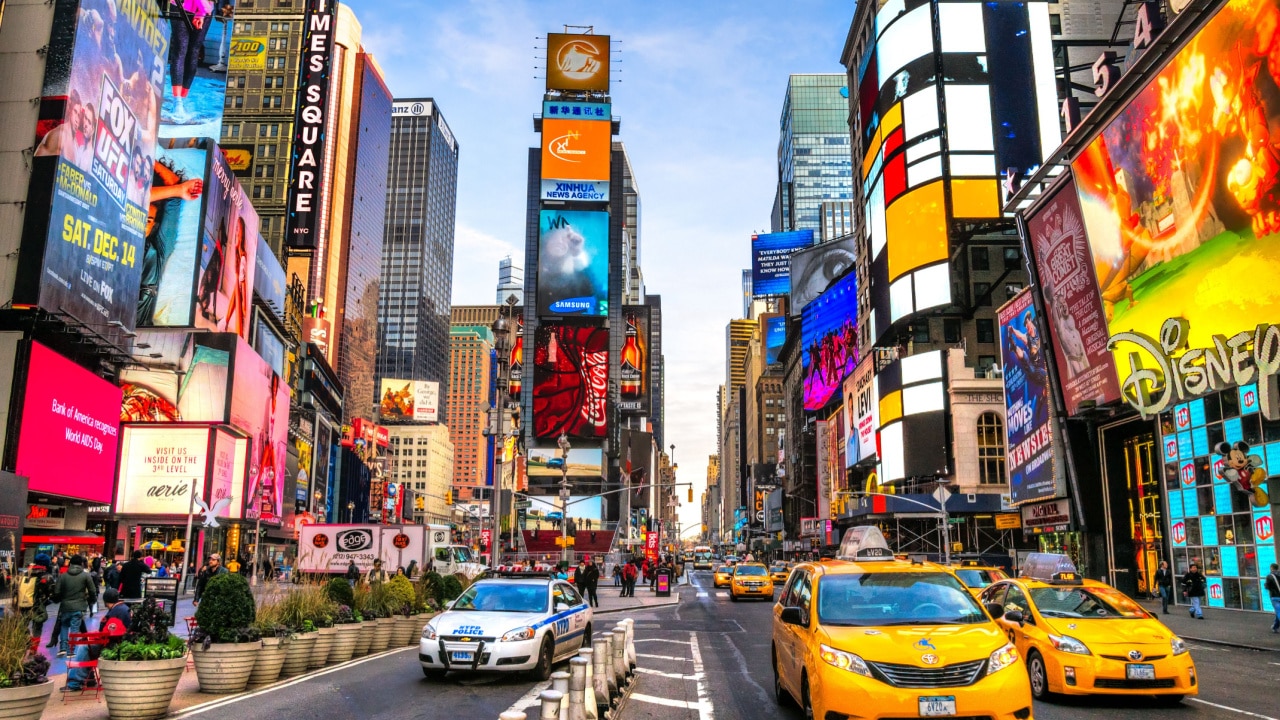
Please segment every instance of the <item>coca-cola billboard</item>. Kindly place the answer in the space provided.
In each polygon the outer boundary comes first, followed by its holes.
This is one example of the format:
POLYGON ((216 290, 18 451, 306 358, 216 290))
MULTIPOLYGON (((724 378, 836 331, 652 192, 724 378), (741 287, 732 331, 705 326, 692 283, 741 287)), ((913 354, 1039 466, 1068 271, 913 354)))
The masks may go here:
POLYGON ((535 339, 534 358, 533 421, 534 433, 538 438, 556 438, 562 434, 583 438, 603 438, 607 430, 609 373, 608 350, 608 330, 601 327, 564 324, 549 324, 538 328, 535 339))

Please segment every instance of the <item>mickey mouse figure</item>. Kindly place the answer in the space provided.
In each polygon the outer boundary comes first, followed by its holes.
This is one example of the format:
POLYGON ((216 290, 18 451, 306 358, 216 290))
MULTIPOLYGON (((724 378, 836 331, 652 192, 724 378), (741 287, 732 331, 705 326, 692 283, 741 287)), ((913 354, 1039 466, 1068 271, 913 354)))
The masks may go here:
POLYGON ((1255 454, 1249 454, 1250 446, 1247 442, 1239 441, 1234 443, 1222 442, 1215 446, 1214 451, 1223 457, 1224 466, 1218 472, 1219 476, 1236 486, 1237 490, 1252 495, 1251 502, 1254 507, 1267 507, 1270 498, 1263 486, 1266 476, 1266 470, 1262 467, 1263 459, 1255 454))

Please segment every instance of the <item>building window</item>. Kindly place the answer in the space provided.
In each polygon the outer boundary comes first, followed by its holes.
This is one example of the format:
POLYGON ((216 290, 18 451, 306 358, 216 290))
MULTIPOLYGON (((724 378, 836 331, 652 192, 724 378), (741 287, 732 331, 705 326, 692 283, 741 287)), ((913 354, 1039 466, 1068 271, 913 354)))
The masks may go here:
POLYGON ((275 166, 267 164, 268 165, 257 165, 255 168, 254 176, 258 178, 271 178, 275 177, 275 166))
POLYGON ((278 137, 280 133, 280 124, 276 123, 270 124, 263 124, 259 126, 259 137, 278 137))
POLYGON ((985 412, 979 416, 976 427, 979 469, 979 483, 984 484, 1003 484, 1007 482, 1005 459, 1005 433, 1003 420, 996 412, 985 412))
POLYGON ((263 109, 278 109, 283 107, 283 96, 275 95, 277 96, 264 96, 263 101, 263 109))
POLYGON ((225 108, 242 109, 244 106, 244 96, 226 96, 225 101, 225 108))
POLYGON ((977 362, 977 369, 980 375, 986 377, 996 366, 996 357, 992 355, 979 355, 977 362))
POLYGON ((985 343, 994 343, 994 323, 992 319, 987 318, 985 319, 977 319, 975 322, 977 338, 978 342, 985 343))
POLYGON ((271 158, 276 156, 276 146, 268 144, 261 144, 257 146, 257 158, 271 158))
POLYGON ((226 123, 223 127, 223 137, 239 138, 240 134, 240 123, 226 123))
POLYGON ((256 199, 269 199, 274 197, 274 187, 271 185, 254 185, 252 195, 256 199))
POLYGON ((1006 299, 1012 299, 1023 287, 1021 283, 1006 283, 1005 290, 1006 299))
POLYGON ((961 343, 961 322, 959 319, 949 318, 943 320, 944 338, 944 342, 950 344, 961 343))
POLYGON ((1005 270, 1016 271, 1022 269, 1022 260, 1020 248, 1015 247, 1007 247, 1003 249, 1004 259, 1004 264, 1005 270))
POLYGON ((972 250, 972 264, 973 270, 977 270, 986 271, 990 269, 988 248, 984 247, 974 247, 972 250))
POLYGON ((990 287, 990 283, 982 282, 976 282, 974 285, 974 298, 976 306, 983 307, 991 305, 990 287))
POLYGON ((924 320, 911 325, 910 330, 913 343, 927 343, 931 342, 930 327, 928 321, 924 320))

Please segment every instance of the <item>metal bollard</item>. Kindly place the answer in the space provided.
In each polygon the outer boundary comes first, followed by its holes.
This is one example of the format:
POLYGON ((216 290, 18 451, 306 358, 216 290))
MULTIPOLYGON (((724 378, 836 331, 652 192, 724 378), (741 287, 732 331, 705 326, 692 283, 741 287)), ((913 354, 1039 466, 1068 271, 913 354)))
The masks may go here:
POLYGON ((560 708, 563 697, 563 693, 553 690, 547 690, 540 693, 541 709, 540 720, 560 720, 560 708))
POLYGON ((526 713, 518 711, 507 711, 500 714, 499 720, 527 720, 527 716, 526 713))
POLYGON ((609 706, 614 698, 620 694, 611 667, 611 633, 605 632, 600 634, 593 639, 594 649, 593 658, 595 665, 595 675, 597 686, 598 702, 605 706, 609 706))
POLYGON ((570 660, 570 671, 567 720, 586 720, 586 703, 587 673, 590 664, 585 658, 575 657, 570 660))
POLYGON ((625 627, 617 626, 612 630, 611 655, 614 674, 620 689, 628 686, 628 679, 626 671, 625 656, 626 636, 625 627))
POLYGON ((594 659, 594 648, 581 648, 577 656, 586 661, 586 685, 584 691, 585 714, 587 720, 601 720, 597 705, 594 659))
POLYGON ((629 671, 632 675, 637 665, 636 654, 634 642, 635 636, 635 623, 633 619, 628 618, 621 621, 626 625, 627 631, 626 657, 629 671))
POLYGON ((567 716, 569 685, 570 673, 563 671, 558 671, 551 674, 551 690, 561 693, 561 717, 567 716))

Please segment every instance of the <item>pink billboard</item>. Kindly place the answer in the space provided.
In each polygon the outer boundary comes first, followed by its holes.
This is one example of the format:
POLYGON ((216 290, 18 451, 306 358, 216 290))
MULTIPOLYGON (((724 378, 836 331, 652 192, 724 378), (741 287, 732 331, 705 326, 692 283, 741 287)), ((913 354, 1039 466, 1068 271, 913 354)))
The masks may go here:
POLYGON ((119 434, 119 420, 122 392, 120 388, 41 344, 32 341, 24 393, 15 472, 28 478, 29 491, 70 497, 97 504, 112 503, 119 434))
POLYGON ((282 521, 290 394, 288 386, 256 352, 242 338, 237 338, 234 360, 231 411, 230 416, 231 424, 249 435, 249 466, 245 494, 246 508, 245 517, 251 519, 261 518, 263 522, 278 523, 282 521))

